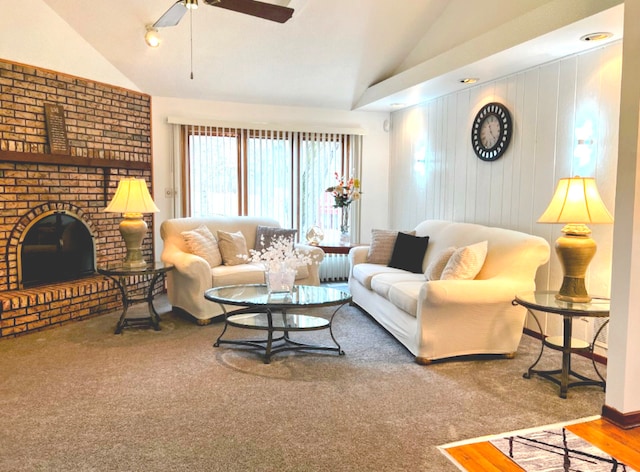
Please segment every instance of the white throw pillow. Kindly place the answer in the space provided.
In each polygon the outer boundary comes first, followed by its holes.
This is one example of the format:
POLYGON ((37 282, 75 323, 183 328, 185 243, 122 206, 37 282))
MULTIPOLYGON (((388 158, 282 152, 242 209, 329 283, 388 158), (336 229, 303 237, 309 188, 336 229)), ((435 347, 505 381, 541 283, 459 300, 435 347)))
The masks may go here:
POLYGON ((444 269, 441 276, 441 280, 471 280, 475 278, 480 271, 485 261, 488 248, 488 240, 475 244, 459 248, 452 255, 444 269))
POLYGON ((428 266, 425 272, 425 276, 426 280, 440 280, 443 272, 452 255, 456 251, 456 247, 453 246, 446 249, 439 254, 428 266))
POLYGON ((222 265, 222 257, 218 245, 218 243, 214 236, 206 226, 202 225, 194 230, 186 231, 181 233, 187 245, 189 252, 205 259, 212 268, 222 265))
POLYGON ((249 257, 249 253, 247 247, 246 240, 242 232, 240 231, 233 233, 218 230, 217 234, 218 238, 218 242, 224 265, 230 266, 244 264, 248 263, 249 257))

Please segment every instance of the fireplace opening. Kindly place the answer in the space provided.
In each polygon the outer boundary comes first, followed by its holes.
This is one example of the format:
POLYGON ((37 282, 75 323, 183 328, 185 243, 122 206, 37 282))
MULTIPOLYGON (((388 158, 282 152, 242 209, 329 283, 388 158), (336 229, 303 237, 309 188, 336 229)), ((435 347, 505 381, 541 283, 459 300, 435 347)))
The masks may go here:
POLYGON ((42 215, 31 223, 25 230, 19 244, 19 260, 18 269, 22 287, 26 288, 44 284, 78 279, 95 273, 95 250, 94 239, 89 229, 83 221, 75 215, 66 211, 52 211, 42 215))

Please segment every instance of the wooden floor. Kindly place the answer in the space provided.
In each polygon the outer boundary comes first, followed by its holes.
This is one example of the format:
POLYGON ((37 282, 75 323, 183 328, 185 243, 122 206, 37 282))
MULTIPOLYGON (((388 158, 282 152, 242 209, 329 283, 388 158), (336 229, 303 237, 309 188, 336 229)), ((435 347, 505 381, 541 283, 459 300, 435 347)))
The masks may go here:
MULTIPOLYGON (((621 429, 604 419, 598 419, 591 421, 567 426, 568 430, 581 437, 608 454, 635 470, 640 471, 640 428, 625 430, 621 429)), ((480 442, 471 444, 458 446, 446 449, 447 453, 453 457, 460 465, 470 472, 508 472, 512 471, 519 472, 523 470, 496 448, 488 442, 480 442)))

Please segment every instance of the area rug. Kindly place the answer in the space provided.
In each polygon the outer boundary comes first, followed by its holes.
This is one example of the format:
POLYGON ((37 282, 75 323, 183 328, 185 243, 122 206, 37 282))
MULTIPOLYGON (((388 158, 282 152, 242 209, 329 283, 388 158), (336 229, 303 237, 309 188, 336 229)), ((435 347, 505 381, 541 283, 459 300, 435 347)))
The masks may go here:
POLYGON ((622 472, 637 472, 570 431, 565 427, 580 422, 588 421, 598 418, 594 417, 566 423, 550 425, 531 429, 516 431, 495 436, 484 437, 442 446, 438 448, 463 471, 464 469, 446 452, 449 448, 476 443, 489 442, 520 467, 527 472, 609 472, 613 471, 622 472))

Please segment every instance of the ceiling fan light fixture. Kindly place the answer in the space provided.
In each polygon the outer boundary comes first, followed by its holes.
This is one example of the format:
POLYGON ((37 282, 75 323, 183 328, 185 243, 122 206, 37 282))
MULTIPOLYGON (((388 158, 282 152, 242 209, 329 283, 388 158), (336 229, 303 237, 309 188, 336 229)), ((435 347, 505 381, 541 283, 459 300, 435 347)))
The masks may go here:
POLYGON ((147 26, 145 36, 144 38, 146 43, 149 47, 156 48, 160 45, 160 38, 158 34, 158 30, 151 26, 147 26))
POLYGON ((185 0, 185 5, 187 9, 189 9, 194 10, 198 8, 198 0, 185 0))

